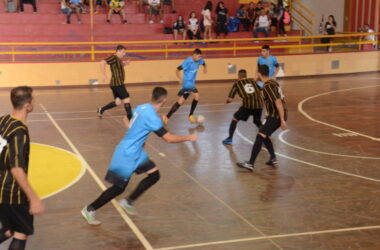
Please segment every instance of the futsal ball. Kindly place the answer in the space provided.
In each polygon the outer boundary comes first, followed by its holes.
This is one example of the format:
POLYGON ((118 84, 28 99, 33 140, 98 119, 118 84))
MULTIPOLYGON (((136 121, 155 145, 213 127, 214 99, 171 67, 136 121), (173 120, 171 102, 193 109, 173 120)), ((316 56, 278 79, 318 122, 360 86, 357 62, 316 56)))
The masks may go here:
POLYGON ((200 115, 198 115, 197 118, 197 123, 199 124, 203 124, 205 120, 204 116, 200 115))

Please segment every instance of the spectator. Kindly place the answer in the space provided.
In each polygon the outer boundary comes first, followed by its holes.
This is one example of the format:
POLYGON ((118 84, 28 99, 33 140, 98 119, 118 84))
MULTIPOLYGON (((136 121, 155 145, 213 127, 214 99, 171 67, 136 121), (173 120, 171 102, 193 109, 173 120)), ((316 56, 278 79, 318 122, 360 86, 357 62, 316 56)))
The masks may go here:
POLYGON ((18 7, 19 3, 18 0, 5 0, 5 11, 11 13, 16 13, 18 11, 18 7))
POLYGON ((204 38, 205 40, 210 39, 210 40, 212 39, 211 32, 212 19, 211 16, 212 6, 212 2, 210 1, 209 0, 206 4, 205 8, 202 10, 203 20, 204 30, 205 28, 204 34, 204 38))
POLYGON ((99 12, 99 7, 101 7, 103 2, 103 0, 93 0, 94 12, 94 14, 98 14, 99 12))
MULTIPOLYGON (((367 33, 374 33, 374 30, 370 28, 369 24, 365 24, 362 30, 360 31, 367 33)), ((376 42, 376 36, 374 35, 369 35, 365 37, 365 40, 373 41, 376 42)))
POLYGON ((67 15, 66 20, 66 22, 62 24, 70 24, 70 17, 72 13, 72 11, 70 7, 69 8, 70 3, 69 0, 61 0, 60 6, 61 4, 61 8, 60 12, 67 15))
POLYGON ((292 21, 291 18, 289 7, 288 6, 284 8, 284 18, 283 20, 285 25, 290 25, 291 21, 292 21))
POLYGON ((171 6, 172 12, 172 13, 176 13, 176 11, 174 5, 174 0, 163 0, 163 5, 167 5, 171 6))
POLYGON ((276 5, 273 3, 270 4, 270 9, 268 11, 268 15, 271 21, 271 30, 273 31, 277 31, 277 24, 278 26, 277 17, 277 12, 278 14, 277 10, 276 5))
POLYGON ((236 14, 238 19, 239 19, 240 23, 243 24, 243 29, 245 32, 249 31, 250 21, 248 18, 246 7, 244 4, 241 4, 239 9, 238 9, 236 14))
POLYGON ((286 36, 287 35, 285 30, 284 15, 285 10, 284 9, 283 2, 282 0, 278 0, 277 9, 277 16, 279 31, 278 29, 278 34, 282 36, 286 36))
POLYGON ((174 40, 178 40, 178 34, 180 34, 183 41, 184 40, 186 39, 186 30, 185 23, 183 19, 182 15, 179 15, 176 21, 173 26, 174 38, 174 40))
POLYGON ((109 9, 107 17, 107 23, 111 24, 111 18, 112 14, 119 14, 122 19, 123 20, 121 20, 123 24, 127 24, 126 15, 126 14, 124 10, 125 2, 121 0, 111 0, 109 4, 109 9))
POLYGON ((224 33, 224 37, 225 39, 228 34, 227 24, 228 20, 228 10, 229 9, 225 8, 224 3, 223 1, 220 1, 217 6, 215 11, 217 15, 216 28, 216 35, 217 39, 218 37, 221 33, 224 33))
POLYGON ((255 10, 256 14, 256 16, 257 18, 260 14, 262 9, 264 9, 262 5, 262 1, 259 1, 256 6, 255 10))
POLYGON ((249 7, 247 11, 247 16, 249 20, 249 30, 252 30, 255 22, 256 16, 256 11, 254 5, 254 3, 252 2, 250 2, 249 7))
MULTIPOLYGON (((328 18, 327 22, 325 23, 324 30, 323 34, 326 35, 335 35, 336 26, 337 24, 333 15, 330 15, 328 18)), ((330 43, 332 39, 333 38, 327 37, 329 38, 322 38, 322 43, 330 43)), ((327 46, 326 48, 328 52, 332 52, 332 48, 331 46, 327 46)))
POLYGON ((270 20, 266 14, 264 9, 262 9, 260 13, 260 16, 256 19, 256 23, 255 24, 256 28, 254 30, 254 38, 257 38, 258 36, 258 32, 264 32, 265 37, 269 37, 270 20))
POLYGON ((69 7, 71 10, 71 11, 68 15, 67 20, 67 24, 69 24, 71 23, 70 20, 72 14, 75 13, 77 17, 78 23, 81 24, 83 23, 81 19, 81 14, 82 4, 81 0, 69 0, 69 7))
POLYGON ((197 18, 196 19, 196 14, 194 11, 190 13, 189 21, 187 33, 189 39, 192 40, 193 40, 195 36, 199 41, 201 38, 201 33, 199 27, 199 22, 197 18))
POLYGON ((149 23, 152 24, 154 23, 153 19, 153 15, 158 16, 159 16, 160 20, 160 23, 164 23, 163 19, 163 15, 162 2, 159 0, 148 0, 148 7, 149 19, 149 23))
POLYGON ((35 13, 37 12, 36 1, 37 0, 20 0, 20 12, 24 12, 24 4, 31 4, 33 7, 33 12, 35 13))

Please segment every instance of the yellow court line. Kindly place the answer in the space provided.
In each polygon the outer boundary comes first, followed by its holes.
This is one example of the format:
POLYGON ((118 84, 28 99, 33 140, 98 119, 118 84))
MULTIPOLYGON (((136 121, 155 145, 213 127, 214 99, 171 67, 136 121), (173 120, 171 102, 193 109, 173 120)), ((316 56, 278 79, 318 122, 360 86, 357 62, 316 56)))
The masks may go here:
MULTIPOLYGON (((101 180, 97 175, 78 150, 65 133, 50 114, 45 107, 41 104, 40 103, 41 108, 42 108, 49 119, 56 128, 61 135, 68 144, 73 151, 83 162, 84 163, 87 170, 93 178, 98 185, 103 191, 106 190, 106 187, 101 180)), ((115 200, 112 200, 112 203, 121 216, 145 248, 145 249, 152 250, 153 248, 146 238, 145 237, 130 218, 128 216, 115 200)))
POLYGON ((331 91, 320 94, 315 95, 307 98, 298 103, 298 111, 308 119, 314 122, 333 128, 347 132, 349 132, 365 138, 380 142, 380 138, 373 137, 362 133, 357 132, 347 129, 337 126, 318 120, 312 117, 307 113, 304 111, 303 107, 304 103, 310 100, 321 96, 328 95, 332 93, 343 92, 354 90, 364 89, 368 88, 379 87, 380 85, 373 85, 371 86, 360 87, 345 89, 341 90, 331 91))

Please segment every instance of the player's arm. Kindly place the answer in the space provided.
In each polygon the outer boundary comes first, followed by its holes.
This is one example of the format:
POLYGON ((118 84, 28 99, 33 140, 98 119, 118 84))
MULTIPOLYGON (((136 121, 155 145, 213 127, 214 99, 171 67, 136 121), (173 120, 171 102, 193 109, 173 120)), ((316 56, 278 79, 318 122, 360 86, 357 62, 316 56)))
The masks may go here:
POLYGON ((287 129, 287 125, 284 117, 284 108, 282 102, 282 100, 280 99, 276 99, 275 102, 276 107, 279 113, 281 123, 281 127, 284 131, 285 130, 287 129))
POLYGON ((205 62, 202 64, 203 68, 203 73, 206 74, 207 74, 207 67, 205 62))
POLYGON ((106 60, 103 60, 99 63, 101 64, 101 68, 102 78, 103 84, 106 84, 107 78, 106 71, 106 67, 107 63, 106 60))
POLYGON ((131 61, 132 60, 125 60, 127 61, 123 61, 123 66, 127 66, 130 65, 131 61))
POLYGON ((228 104, 232 102, 237 92, 237 89, 236 82, 231 89, 227 99, 226 102, 226 104, 228 104))
POLYGON ((176 75, 180 84, 182 83, 182 79, 181 72, 183 69, 182 65, 181 65, 177 67, 176 71, 176 75))
POLYGON ((156 131, 155 130, 156 135, 157 135, 167 142, 170 143, 178 143, 182 142, 191 141, 195 142, 197 140, 197 136, 198 135, 194 134, 187 136, 181 136, 169 133, 164 127, 163 127, 156 131))
POLYGON ((276 78, 278 73, 279 73, 280 69, 279 62, 278 64, 277 58, 273 57, 274 59, 275 72, 272 77, 272 79, 275 79, 276 78))

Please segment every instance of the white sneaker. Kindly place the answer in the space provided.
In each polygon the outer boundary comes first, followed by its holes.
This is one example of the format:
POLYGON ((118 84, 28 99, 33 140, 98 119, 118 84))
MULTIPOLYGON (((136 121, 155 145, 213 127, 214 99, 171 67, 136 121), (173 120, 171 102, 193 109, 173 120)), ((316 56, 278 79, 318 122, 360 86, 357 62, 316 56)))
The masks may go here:
POLYGON ((120 201, 119 199, 119 203, 122 208, 129 214, 132 215, 136 215, 137 213, 135 209, 132 204, 131 204, 125 199, 121 199, 120 201))
POLYGON ((150 19, 149 24, 153 24, 154 22, 155 21, 151 20, 150 19))
POLYGON ((96 226, 101 224, 101 222, 97 220, 96 219, 96 211, 88 211, 87 206, 86 206, 82 209, 81 213, 86 221, 90 225, 96 226))
POLYGON ((160 20, 160 24, 163 24, 164 22, 164 20, 160 20))

